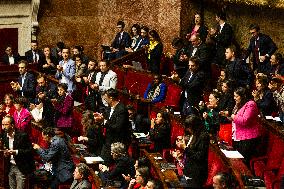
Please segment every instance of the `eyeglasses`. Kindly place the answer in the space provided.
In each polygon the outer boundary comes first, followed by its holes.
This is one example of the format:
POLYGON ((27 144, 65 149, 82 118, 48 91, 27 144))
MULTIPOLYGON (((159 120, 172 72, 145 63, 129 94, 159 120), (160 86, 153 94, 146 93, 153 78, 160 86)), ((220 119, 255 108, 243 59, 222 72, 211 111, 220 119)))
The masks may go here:
POLYGON ((135 177, 141 176, 141 174, 136 174, 135 177))

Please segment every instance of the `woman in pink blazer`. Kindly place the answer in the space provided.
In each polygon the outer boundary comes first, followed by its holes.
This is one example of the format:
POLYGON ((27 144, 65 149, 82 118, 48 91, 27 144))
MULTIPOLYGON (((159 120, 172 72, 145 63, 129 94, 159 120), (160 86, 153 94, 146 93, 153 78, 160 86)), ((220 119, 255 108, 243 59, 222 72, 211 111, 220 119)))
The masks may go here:
POLYGON ((23 97, 19 97, 15 99, 14 105, 16 110, 13 115, 13 117, 15 121, 15 126, 16 128, 29 134, 30 134, 31 128, 30 129, 30 124, 32 117, 29 111, 25 108, 24 107, 25 102, 26 104, 26 99, 23 97))
POLYGON ((246 89, 240 87, 234 91, 234 97, 236 104, 234 108, 233 113, 231 117, 233 121, 232 124, 232 129, 233 147, 236 149, 244 156, 246 163, 249 163, 250 158, 255 154, 257 145, 259 144, 261 133, 261 126, 258 121, 259 109, 258 111, 257 105, 254 101, 249 99, 246 89))

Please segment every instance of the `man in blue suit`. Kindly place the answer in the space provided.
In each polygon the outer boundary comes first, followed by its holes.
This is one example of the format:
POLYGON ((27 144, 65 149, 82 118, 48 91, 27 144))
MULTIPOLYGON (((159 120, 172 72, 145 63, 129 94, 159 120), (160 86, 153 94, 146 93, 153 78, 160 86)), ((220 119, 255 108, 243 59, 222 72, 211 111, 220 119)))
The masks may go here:
POLYGON ((73 175, 72 174, 75 168, 74 164, 72 160, 71 152, 69 150, 67 143, 64 138, 59 136, 55 135, 53 128, 46 128, 42 130, 43 139, 46 141, 50 144, 48 149, 43 149, 37 144, 33 144, 33 148, 37 150, 37 152, 43 160, 43 161, 47 162, 51 162, 52 166, 53 179, 52 179, 51 183, 51 187, 52 189, 56 189, 59 184, 72 182, 73 175))
POLYGON ((57 65, 57 71, 55 76, 57 80, 58 78, 59 80, 59 82, 62 83, 66 83, 68 86, 68 92, 71 93, 74 91, 75 87, 73 81, 75 74, 75 63, 71 58, 70 60, 69 55, 70 53, 69 48, 63 48, 62 50, 62 54, 63 60, 59 62, 59 65, 57 65))

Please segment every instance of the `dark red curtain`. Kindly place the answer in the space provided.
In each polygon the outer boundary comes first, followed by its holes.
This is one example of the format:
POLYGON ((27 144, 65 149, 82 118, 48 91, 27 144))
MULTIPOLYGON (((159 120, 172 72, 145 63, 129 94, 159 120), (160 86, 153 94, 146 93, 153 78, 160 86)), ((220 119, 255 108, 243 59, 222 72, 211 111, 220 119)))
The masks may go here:
POLYGON ((18 28, 2 28, 4 29, 0 29, 0 57, 2 57, 4 55, 6 46, 8 45, 12 45, 13 49, 13 52, 16 53, 18 52, 18 28))

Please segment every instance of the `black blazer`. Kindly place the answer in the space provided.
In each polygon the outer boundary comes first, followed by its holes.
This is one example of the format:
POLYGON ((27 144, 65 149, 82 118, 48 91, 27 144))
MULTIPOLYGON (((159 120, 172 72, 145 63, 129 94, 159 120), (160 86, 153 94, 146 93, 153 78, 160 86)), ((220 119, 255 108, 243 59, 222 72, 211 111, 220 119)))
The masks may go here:
MULTIPOLYGON (((14 150, 18 150, 18 155, 15 155, 14 158, 17 166, 21 172, 25 175, 32 173, 35 169, 35 163, 33 157, 33 149, 32 144, 27 133, 22 132, 16 129, 15 132, 14 138, 13 147, 14 150)), ((6 149, 9 149, 9 139, 6 132, 4 132, 2 138, 4 145, 6 149)), ((9 157, 5 160, 10 161, 10 157, 9 157)), ((8 165, 10 166, 10 162, 8 165)), ((9 170, 9 169, 10 168, 6 169, 9 170)))
POLYGON ((89 127, 86 132, 86 136, 88 139, 88 141, 86 142, 88 149, 88 150, 90 153, 95 155, 98 156, 100 155, 103 143, 103 137, 101 128, 98 128, 94 125, 93 125, 89 127))
POLYGON ((35 93, 36 81, 32 73, 27 72, 25 77, 24 84, 23 86, 22 84, 22 80, 21 75, 18 79, 19 84, 22 86, 22 90, 17 92, 19 93, 20 94, 20 96, 23 91, 23 96, 27 98, 29 101, 30 102, 34 102, 35 98, 35 93))
MULTIPOLYGON (((7 65, 10 65, 9 60, 9 58, 7 54, 5 54, 2 58, 2 62, 7 65)), ((18 54, 13 54, 14 60, 14 64, 18 64, 18 63, 20 60, 20 55, 18 54)))
MULTIPOLYGON (((28 63, 33 63, 34 62, 33 59, 33 54, 32 50, 28 50, 30 51, 25 52, 25 56, 28 63)), ((40 62, 41 60, 44 56, 42 51, 38 50, 37 52, 39 56, 39 60, 36 61, 40 62)))
POLYGON ((129 48, 131 44, 131 39, 130 35, 126 32, 124 30, 122 37, 122 38, 120 41, 119 39, 121 35, 121 33, 117 33, 116 36, 111 45, 111 47, 116 48, 120 50, 124 50, 125 48, 129 48))
POLYGON ((187 100, 190 104, 192 106, 196 106, 202 99, 202 97, 204 86, 205 77, 204 72, 200 71, 199 71, 196 73, 194 73, 190 80, 189 80, 191 73, 188 71, 185 76, 181 79, 180 85, 182 86, 183 90, 187 92, 187 100))
MULTIPOLYGON (((259 37, 259 50, 260 56, 265 56, 267 53, 270 56, 275 53, 276 49, 277 51, 277 47, 276 45, 269 36, 264 34, 260 33, 258 37, 259 37)), ((250 40, 249 47, 247 49, 244 59, 246 59, 252 52, 253 58, 253 62, 256 63, 256 56, 254 52, 255 46, 255 39, 253 36, 250 40)), ((266 61, 269 61, 269 59, 268 57, 266 61)))
POLYGON ((206 180, 208 175, 208 153, 209 145, 210 141, 208 133, 204 132, 203 132, 199 135, 201 136, 196 137, 196 141, 191 145, 188 147, 186 147, 184 153, 186 157, 184 165, 184 175, 191 178, 191 179, 187 181, 189 182, 189 186, 193 188, 202 188, 202 187, 206 180))
POLYGON ((42 57, 41 56, 38 62, 39 66, 38 64, 39 71, 44 72, 46 74, 48 74, 55 75, 56 71, 57 71, 56 66, 57 66, 59 62, 56 57, 52 56, 50 57, 51 61, 54 65, 55 67, 51 67, 51 66, 47 68, 43 68, 43 65, 47 64, 47 62, 45 56, 42 57))
MULTIPOLYGON (((211 68, 210 55, 209 50, 206 44, 205 43, 201 43, 197 48, 197 50, 195 54, 194 55, 196 58, 197 56, 200 62, 200 64, 199 68, 203 71, 207 73, 210 73, 211 75, 211 68)), ((192 53, 194 49, 194 48, 192 45, 189 49, 189 55, 192 55, 192 53)))
POLYGON ((149 118, 144 116, 141 114, 137 114, 134 118, 135 129, 134 132, 140 132, 138 133, 142 132, 146 134, 148 131, 149 133, 150 126, 151 122, 150 124, 150 120, 149 118))
POLYGON ((131 129, 129 120, 128 116, 128 112, 125 106, 120 101, 116 106, 110 118, 111 119, 108 119, 110 114, 111 108, 109 107, 107 108, 105 116, 104 116, 107 120, 106 124, 105 122, 106 132, 105 143, 110 145, 111 144, 115 142, 121 142, 125 144, 129 144, 131 137, 131 129))
POLYGON ((258 107, 260 111, 263 115, 264 116, 272 116, 270 115, 274 112, 277 112, 277 108, 276 108, 277 106, 273 96, 273 94, 270 90, 266 90, 263 95, 262 99, 257 100, 256 102, 258 107))
POLYGON ((169 124, 164 124, 160 125, 155 125, 154 129, 151 128, 150 131, 150 138, 154 143, 154 151, 157 152, 162 152, 163 149, 169 148, 171 144, 170 143, 170 128, 169 124))

